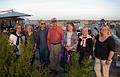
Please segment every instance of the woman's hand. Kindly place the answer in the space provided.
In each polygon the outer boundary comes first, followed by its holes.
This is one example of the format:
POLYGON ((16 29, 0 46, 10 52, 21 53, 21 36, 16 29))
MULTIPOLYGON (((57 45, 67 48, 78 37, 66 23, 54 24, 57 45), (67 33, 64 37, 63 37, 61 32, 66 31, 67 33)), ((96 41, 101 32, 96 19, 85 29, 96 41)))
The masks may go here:
POLYGON ((69 51, 73 49, 73 47, 67 47, 69 46, 65 47, 67 51, 69 51))
POLYGON ((106 60, 106 64, 108 65, 111 64, 112 60, 106 60))

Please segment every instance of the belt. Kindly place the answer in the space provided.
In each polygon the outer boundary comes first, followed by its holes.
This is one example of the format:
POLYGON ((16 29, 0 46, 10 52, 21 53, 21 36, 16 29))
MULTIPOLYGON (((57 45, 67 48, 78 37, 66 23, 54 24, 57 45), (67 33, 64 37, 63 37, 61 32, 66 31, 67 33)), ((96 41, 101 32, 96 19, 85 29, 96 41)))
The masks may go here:
POLYGON ((61 42, 59 43, 50 43, 54 45, 61 44, 61 42))

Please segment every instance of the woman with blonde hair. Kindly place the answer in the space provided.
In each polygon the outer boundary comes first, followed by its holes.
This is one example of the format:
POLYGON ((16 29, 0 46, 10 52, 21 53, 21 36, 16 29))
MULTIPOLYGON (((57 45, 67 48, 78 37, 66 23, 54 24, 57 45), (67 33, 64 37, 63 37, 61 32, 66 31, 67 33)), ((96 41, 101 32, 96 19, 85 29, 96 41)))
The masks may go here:
POLYGON ((95 63, 94 70, 95 68, 96 77, 109 77, 109 71, 110 65, 112 61, 113 55, 114 57, 115 47, 115 42, 110 33, 108 25, 105 25, 100 28, 100 32, 95 38, 96 42, 95 43, 95 48, 94 52, 95 58, 95 63))
POLYGON ((35 58, 36 54, 35 56, 36 49, 35 38, 36 37, 35 32, 32 26, 30 25, 28 25, 26 29, 26 46, 30 45, 28 44, 32 45, 33 51, 31 61, 31 65, 35 62, 35 58))
MULTIPOLYGON (((35 34, 33 27, 30 25, 28 25, 26 29, 26 40, 27 40, 31 41, 32 44, 34 44, 35 34)), ((28 41, 25 43, 27 44, 28 41)))
POLYGON ((108 35, 109 36, 111 36, 111 33, 108 25, 103 25, 105 26, 100 27, 100 33, 99 31, 100 36, 104 36, 104 33, 108 35), (102 30, 107 30, 103 32, 102 30))
POLYGON ((30 37, 34 31, 33 27, 30 25, 27 27, 27 32, 30 37))

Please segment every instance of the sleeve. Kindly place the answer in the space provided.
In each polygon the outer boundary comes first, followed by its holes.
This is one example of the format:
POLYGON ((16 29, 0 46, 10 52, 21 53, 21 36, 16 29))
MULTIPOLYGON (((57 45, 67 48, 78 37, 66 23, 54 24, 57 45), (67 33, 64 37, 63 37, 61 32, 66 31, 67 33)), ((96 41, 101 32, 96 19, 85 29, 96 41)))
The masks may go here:
POLYGON ((62 38, 64 36, 64 32, 62 28, 61 30, 61 32, 62 38))
POLYGON ((93 55, 93 41, 91 37, 89 40, 89 45, 88 50, 90 53, 90 55, 93 55))
POLYGON ((73 40, 74 42, 74 46, 73 46, 76 51, 78 43, 78 37, 76 32, 74 35, 74 40, 73 40))
POLYGON ((37 31, 33 32, 33 42, 36 43, 37 43, 37 32, 35 32, 37 31))
POLYGON ((97 41, 99 39, 99 35, 96 35, 95 38, 97 41))
POLYGON ((65 46, 65 40, 66 34, 65 32, 63 38, 62 36, 62 41, 61 42, 62 46, 65 46))
POLYGON ((59 26, 58 25, 57 30, 61 35, 62 38, 64 35, 64 30, 59 26))
POLYGON ((51 46, 49 45, 51 44, 50 39, 50 35, 51 29, 48 30, 47 40, 48 48, 50 49, 51 46))
POLYGON ((112 39, 111 35, 108 41, 109 50, 115 52, 116 52, 115 47, 115 41, 113 37, 112 39))
POLYGON ((78 53, 80 50, 80 37, 78 40, 77 46, 78 47, 76 48, 78 53))
POLYGON ((62 37, 64 36, 64 32, 62 28, 60 27, 61 38, 62 37))
POLYGON ((27 38, 26 34, 23 34, 21 37, 22 44, 23 43, 26 47, 27 42, 27 38))

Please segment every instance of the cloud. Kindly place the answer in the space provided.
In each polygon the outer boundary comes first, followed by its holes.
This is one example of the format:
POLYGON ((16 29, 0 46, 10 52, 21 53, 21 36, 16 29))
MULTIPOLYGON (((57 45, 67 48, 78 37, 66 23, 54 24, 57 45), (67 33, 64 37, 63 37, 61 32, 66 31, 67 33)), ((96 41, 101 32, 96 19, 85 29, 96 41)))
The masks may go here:
MULTIPOLYGON (((113 1, 113 0, 109 1, 107 0, 70 0, 72 1, 66 0, 28 0, 30 1, 26 0, 25 1, 23 0, 19 0, 13 1, 15 0, 10 0, 11 2, 7 1, 9 2, 2 2, 4 3, 0 5, 1 6, 0 10, 3 9, 1 10, 10 9, 14 9, 16 11, 22 12, 34 15, 30 18, 35 19, 41 19, 39 18, 49 19, 53 17, 56 17, 60 19, 70 19, 74 18, 81 19, 79 18, 88 19, 96 19, 100 18, 99 19, 103 17, 106 18, 111 19, 113 18, 120 19, 120 14, 119 16, 120 11, 118 9, 120 8, 116 2, 110 2, 113 1), (20 2, 25 2, 21 4, 20 2)), ((118 1, 116 0, 114 0, 114 1, 118 1)))

